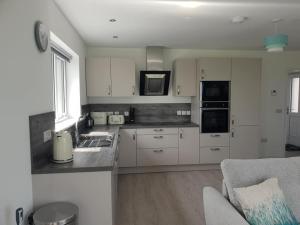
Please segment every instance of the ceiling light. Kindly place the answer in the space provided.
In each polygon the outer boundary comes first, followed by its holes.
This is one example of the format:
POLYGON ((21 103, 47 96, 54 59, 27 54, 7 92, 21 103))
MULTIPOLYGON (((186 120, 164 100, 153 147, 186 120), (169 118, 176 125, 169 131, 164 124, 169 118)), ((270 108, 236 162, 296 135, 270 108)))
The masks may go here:
POLYGON ((264 45, 268 52, 282 52, 284 49, 288 44, 288 35, 284 34, 279 34, 278 31, 278 23, 282 21, 282 19, 275 19, 271 21, 274 25, 274 35, 268 36, 264 38, 264 45))
POLYGON ((113 18, 108 21, 110 22, 116 22, 117 20, 113 18))
POLYGON ((179 6, 185 8, 196 8, 204 4, 202 3, 204 2, 194 1, 159 1, 159 3, 163 4, 174 5, 179 6))
POLYGON ((248 17, 244 16, 236 16, 232 18, 231 21, 232 23, 239 24, 244 23, 247 19, 248 21, 248 17))

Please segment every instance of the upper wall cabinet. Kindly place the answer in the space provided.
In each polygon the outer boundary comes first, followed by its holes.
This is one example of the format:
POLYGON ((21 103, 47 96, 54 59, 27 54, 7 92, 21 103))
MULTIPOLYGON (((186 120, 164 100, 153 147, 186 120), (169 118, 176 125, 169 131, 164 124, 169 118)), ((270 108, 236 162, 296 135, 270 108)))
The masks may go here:
POLYGON ((174 63, 174 67, 173 88, 173 94, 176 96, 196 96, 196 60, 194 59, 177 59, 174 63))
POLYGON ((110 58, 108 57, 98 57, 96 58, 88 58, 86 61, 86 72, 87 92, 87 96, 111 96, 111 86, 110 65, 110 58))
POLYGON ((86 62, 86 66, 87 94, 89 97, 100 96, 135 96, 135 61, 128 59, 117 58, 105 57, 95 57, 93 58, 88 58, 86 62))
POLYGON ((232 58, 232 71, 231 94, 231 107, 232 125, 236 126, 253 125, 259 125, 260 100, 261 84, 261 59, 237 58, 232 58))
POLYGON ((197 62, 197 73, 201 81, 224 81, 231 80, 231 59, 229 58, 199 58, 197 62))

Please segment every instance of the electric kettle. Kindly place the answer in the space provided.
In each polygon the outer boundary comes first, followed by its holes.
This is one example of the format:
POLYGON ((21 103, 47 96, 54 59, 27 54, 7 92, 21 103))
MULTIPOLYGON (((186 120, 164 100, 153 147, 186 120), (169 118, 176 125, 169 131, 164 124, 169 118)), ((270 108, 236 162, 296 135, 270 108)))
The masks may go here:
POLYGON ((56 133, 55 133, 54 137, 53 156, 53 162, 58 163, 64 163, 71 162, 73 159, 73 149, 72 138, 69 132, 65 131, 61 131, 56 133))

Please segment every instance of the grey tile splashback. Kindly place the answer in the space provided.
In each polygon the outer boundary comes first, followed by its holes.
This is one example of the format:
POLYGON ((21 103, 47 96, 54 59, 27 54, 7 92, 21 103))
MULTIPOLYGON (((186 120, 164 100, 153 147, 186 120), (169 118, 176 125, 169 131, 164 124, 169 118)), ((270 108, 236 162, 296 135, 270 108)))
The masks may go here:
POLYGON ((46 113, 35 115, 29 117, 30 138, 31 152, 31 165, 32 169, 38 167, 43 164, 50 159, 52 155, 53 141, 53 140, 48 141, 44 143, 43 131, 49 130, 54 131, 55 125, 55 113, 53 112, 49 112, 47 113, 46 113))
POLYGON ((125 111, 129 111, 130 106, 135 108, 135 123, 168 123, 172 122, 177 123, 191 122, 191 116, 177 116, 177 110, 191 110, 191 103, 169 103, 167 104, 90 104, 90 111, 103 112, 118 112, 123 115, 125 111))

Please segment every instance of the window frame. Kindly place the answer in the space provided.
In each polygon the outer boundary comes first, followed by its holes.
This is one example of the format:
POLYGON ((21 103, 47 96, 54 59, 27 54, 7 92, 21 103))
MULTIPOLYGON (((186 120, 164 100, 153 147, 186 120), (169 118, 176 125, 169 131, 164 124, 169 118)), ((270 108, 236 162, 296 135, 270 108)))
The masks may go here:
POLYGON ((52 65, 53 83, 53 98, 55 114, 55 123, 60 123, 70 119, 70 117, 68 111, 68 105, 67 86, 67 64, 69 61, 65 58, 61 56, 61 52, 60 54, 56 51, 52 49, 51 50, 52 65), (63 102, 62 104, 63 112, 58 118, 57 115, 57 104, 58 100, 57 93, 57 77, 56 70, 57 70, 56 66, 56 62, 57 58, 59 61, 60 59, 63 66, 62 70, 63 74, 63 86, 62 90, 63 96, 63 102))

